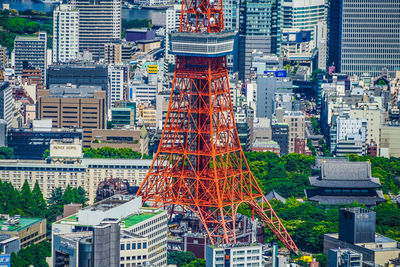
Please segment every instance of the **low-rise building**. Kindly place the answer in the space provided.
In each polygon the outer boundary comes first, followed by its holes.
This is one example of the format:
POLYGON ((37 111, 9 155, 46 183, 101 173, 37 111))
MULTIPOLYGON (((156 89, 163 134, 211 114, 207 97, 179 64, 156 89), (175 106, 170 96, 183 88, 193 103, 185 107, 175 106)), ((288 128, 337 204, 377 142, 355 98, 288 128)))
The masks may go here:
POLYGON ((50 149, 51 140, 60 141, 72 141, 75 139, 82 140, 83 135, 83 131, 79 129, 69 128, 52 128, 52 120, 43 120, 39 121, 34 121, 32 128, 26 129, 22 128, 18 129, 13 128, 9 129, 7 138, 8 146, 9 147, 14 149, 14 159, 33 160, 42 160, 45 151, 50 149))
POLYGON ((339 248, 337 249, 333 249, 329 250, 328 259, 328 267, 348 267, 352 266, 357 267, 361 267, 363 262, 362 259, 362 254, 354 251, 350 249, 343 249, 339 248))
POLYGON ((130 148, 134 151, 143 154, 148 154, 148 144, 149 140, 147 131, 145 127, 140 128, 127 128, 115 129, 93 130, 93 139, 90 147, 95 148, 109 147, 118 149, 119 148, 130 148))
POLYGON ((21 189, 25 180, 27 180, 32 188, 37 181, 45 198, 50 198, 52 190, 58 187, 65 188, 69 185, 72 187, 81 187, 85 189, 90 203, 94 202, 96 195, 97 185, 105 179, 110 177, 124 179, 128 180, 130 186, 140 186, 148 171, 153 160, 125 159, 97 159, 83 158, 79 163, 73 164, 66 164, 53 163, 42 160, 0 160, 0 174, 2 181, 9 182, 16 188, 21 189))
MULTIPOLYGON (((375 212, 358 207, 356 208, 352 208, 340 209, 339 216, 339 233, 324 234, 324 253, 328 258, 328 266, 336 266, 331 264, 332 260, 330 251, 345 248, 351 250, 351 251, 362 255, 362 266, 383 266, 391 260, 398 258, 400 251, 398 242, 382 235, 375 233, 375 212)), ((360 266, 358 265, 345 265, 348 266, 360 266)), ((360 263, 360 259, 354 262, 360 263)))
POLYGON ((112 108, 111 111, 111 123, 113 127, 118 126, 116 127, 127 126, 132 126, 132 128, 135 124, 136 116, 136 108, 130 108, 126 107, 126 108, 119 107, 117 108, 112 108))
POLYGON ((371 167, 370 162, 355 162, 331 160, 327 159, 322 161, 320 175, 310 177, 309 180, 314 189, 306 189, 305 191, 307 199, 311 201, 315 201, 321 204, 330 204, 334 205, 341 204, 351 204, 355 202, 369 206, 375 206, 379 203, 385 201, 381 188, 379 178, 372 177, 371 172, 371 167))
POLYGON ((46 239, 46 219, 40 218, 32 218, 17 216, 12 217, 4 214, 0 214, 0 234, 5 234, 11 237, 17 237, 20 243, 20 247, 24 248, 32 244, 36 244, 41 242, 46 239))
POLYGON ((396 125, 385 125, 380 128, 380 153, 379 155, 383 157, 400 157, 400 126, 396 125))

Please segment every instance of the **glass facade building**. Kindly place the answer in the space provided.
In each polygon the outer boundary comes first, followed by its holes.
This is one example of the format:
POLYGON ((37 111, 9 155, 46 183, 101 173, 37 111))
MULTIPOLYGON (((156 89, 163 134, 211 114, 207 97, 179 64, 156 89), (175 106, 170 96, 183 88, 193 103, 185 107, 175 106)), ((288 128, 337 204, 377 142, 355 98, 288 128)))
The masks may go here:
POLYGON ((368 73, 373 76, 379 76, 383 69, 387 69, 393 78, 395 71, 400 69, 400 0, 341 0, 340 10, 341 10, 339 49, 340 72, 352 75, 356 75, 360 76, 364 73, 368 73))
POLYGON ((39 160, 43 159, 43 155, 46 150, 50 149, 50 144, 51 140, 72 140, 76 138, 82 140, 82 130, 64 129, 66 130, 57 129, 46 131, 35 131, 31 129, 10 129, 8 132, 8 147, 13 148, 14 150, 14 159, 35 160, 39 160))

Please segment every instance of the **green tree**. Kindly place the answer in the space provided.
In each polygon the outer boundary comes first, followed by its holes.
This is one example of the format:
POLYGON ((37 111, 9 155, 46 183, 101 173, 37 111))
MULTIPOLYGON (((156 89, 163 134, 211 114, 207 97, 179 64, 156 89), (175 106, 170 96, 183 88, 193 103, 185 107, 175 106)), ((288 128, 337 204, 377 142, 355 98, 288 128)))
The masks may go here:
POLYGON ((25 180, 21 190, 19 198, 20 198, 20 207, 24 214, 32 215, 32 211, 31 208, 34 204, 32 193, 28 182, 29 181, 25 180))
POLYGON ((14 149, 12 148, 4 147, 0 147, 0 159, 12 159, 14 155, 14 149))
POLYGON ((7 182, 2 182, 0 179, 0 213, 13 215, 22 213, 19 208, 20 203, 19 198, 19 191, 14 188, 11 183, 7 182))
MULTIPOLYGON (((57 216, 62 215, 63 211, 63 202, 62 197, 63 199, 63 193, 61 187, 56 187, 58 188, 53 189, 50 197, 48 200, 48 208, 46 216, 47 221, 49 226, 50 222, 55 222, 57 217, 57 216)), ((51 231, 51 228, 47 229, 51 231)))
POLYGON ((46 261, 46 257, 51 257, 51 245, 48 241, 44 241, 38 244, 33 244, 29 246, 18 251, 18 253, 11 253, 11 260, 12 266, 18 267, 27 266, 43 267, 48 265, 46 261))
POLYGON ((48 149, 46 149, 43 154, 43 159, 45 160, 49 157, 50 153, 50 150, 48 149))
POLYGON ((195 255, 191 252, 176 251, 172 251, 168 253, 167 258, 167 263, 170 264, 175 264, 178 266, 182 266, 191 263, 191 262, 196 260, 196 259, 195 255))
POLYGON ((62 198, 62 204, 64 205, 68 204, 75 203, 75 196, 72 188, 71 188, 69 184, 64 191, 62 198))
POLYGON ((39 186, 38 182, 36 181, 34 188, 32 191, 33 206, 31 208, 31 215, 37 217, 44 217, 46 214, 47 205, 39 186))
POLYGON ((189 263, 190 264, 183 265, 183 267, 205 267, 206 265, 206 261, 204 259, 198 258, 197 259, 189 263))

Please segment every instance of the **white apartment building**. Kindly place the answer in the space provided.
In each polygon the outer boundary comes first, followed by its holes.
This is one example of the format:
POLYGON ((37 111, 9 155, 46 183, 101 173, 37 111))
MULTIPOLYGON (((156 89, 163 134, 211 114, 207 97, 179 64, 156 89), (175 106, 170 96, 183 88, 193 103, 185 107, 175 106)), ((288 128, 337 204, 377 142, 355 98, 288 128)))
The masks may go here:
POLYGON ((126 70, 124 65, 109 65, 108 70, 109 81, 108 91, 109 89, 108 96, 108 107, 111 108, 115 106, 115 102, 118 101, 124 100, 124 90, 125 86, 127 83, 127 81, 125 81, 125 76, 124 74, 126 70))
POLYGON ((127 179, 131 186, 140 186, 147 173, 153 160, 123 159, 95 159, 83 158, 80 163, 74 164, 70 164, 48 163, 43 160, 0 160, 0 174, 2 181, 9 182, 17 189, 21 188, 26 179, 32 188, 37 181, 44 197, 49 199, 52 190, 58 187, 65 188, 69 185, 72 187, 77 187, 81 186, 87 192, 90 204, 94 202, 98 184, 106 178, 112 178, 127 179))
MULTIPOLYGON (((148 260, 152 266, 167 266, 167 231, 168 227, 167 222, 167 215, 166 211, 149 208, 142 207, 137 213, 127 217, 123 220, 121 225, 121 229, 148 239, 146 246, 148 250, 148 260)), ((143 249, 144 241, 141 245, 137 244, 135 249, 143 249)))
POLYGON ((78 213, 62 219, 52 224, 52 234, 55 235, 77 233, 75 232, 86 231, 88 227, 99 225, 105 220, 116 219, 120 222, 120 267, 147 266, 167 266, 167 231, 168 227, 167 220, 167 212, 161 209, 142 207, 142 198, 137 196, 129 195, 115 195, 111 197, 79 210, 78 213))
POLYGON ((129 90, 129 99, 135 102, 140 103, 148 103, 156 100, 156 96, 159 89, 162 85, 160 84, 158 85, 142 84, 138 83, 140 84, 131 84, 129 90))
POLYGON ((76 9, 72 9, 71 5, 65 4, 61 4, 54 9, 53 22, 53 62, 67 62, 73 59, 76 59, 79 53, 79 11, 76 9))
POLYGON ((10 84, 7 82, 0 82, 0 119, 4 119, 7 124, 7 128, 9 128, 12 126, 13 118, 13 113, 14 103, 13 92, 12 87, 8 85, 10 84))
POLYGON ((243 266, 259 267, 263 266, 262 253, 262 249, 261 245, 255 244, 243 244, 239 245, 235 245, 229 246, 230 245, 212 246, 207 246, 206 251, 206 267, 220 267, 229 266, 238 267, 243 266))
POLYGON ((129 231, 122 231, 120 237, 120 266, 125 266, 127 267, 132 266, 136 266, 145 265, 149 263, 149 254, 147 246, 148 242, 148 238, 128 232, 129 231))
POLYGON ((166 61, 170 63, 175 64, 175 57, 174 55, 170 53, 169 36, 170 32, 178 30, 180 26, 181 5, 174 5, 174 6, 167 9, 166 12, 166 24, 165 22, 166 28, 165 51, 165 57, 166 61))

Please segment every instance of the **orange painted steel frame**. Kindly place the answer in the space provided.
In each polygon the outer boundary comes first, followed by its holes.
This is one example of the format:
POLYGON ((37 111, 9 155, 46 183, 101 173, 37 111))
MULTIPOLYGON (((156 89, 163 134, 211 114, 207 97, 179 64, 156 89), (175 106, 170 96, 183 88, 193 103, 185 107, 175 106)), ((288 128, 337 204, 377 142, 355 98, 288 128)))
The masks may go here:
MULTIPOLYGON (((144 202, 149 201, 154 206, 178 205, 194 213, 200 220, 212 244, 236 242, 235 222, 239 204, 246 203, 272 231, 290 251, 297 252, 297 247, 267 200, 252 174, 240 145, 231 99, 226 61, 226 56, 212 57, 193 57, 178 55, 176 59, 176 65, 168 111, 158 150, 149 171, 138 192, 143 198, 144 202)), ((223 21, 222 0, 183 0, 180 28, 181 32, 217 33, 224 31, 223 21)))

